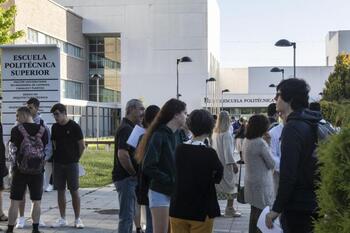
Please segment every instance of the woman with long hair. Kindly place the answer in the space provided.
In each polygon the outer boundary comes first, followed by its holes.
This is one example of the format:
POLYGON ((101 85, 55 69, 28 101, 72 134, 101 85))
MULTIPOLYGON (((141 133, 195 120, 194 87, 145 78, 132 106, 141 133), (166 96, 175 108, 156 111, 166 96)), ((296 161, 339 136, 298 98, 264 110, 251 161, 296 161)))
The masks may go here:
MULTIPOLYGON (((137 205, 138 215, 139 216, 135 215, 135 219, 139 220, 137 221, 138 225, 140 226, 140 206, 143 205, 145 206, 146 214, 146 229, 145 233, 152 233, 153 231, 152 222, 152 218, 151 213, 149 207, 148 193, 149 187, 149 178, 143 173, 142 169, 140 169, 139 168, 137 176, 138 178, 138 183, 136 187, 136 192, 138 207, 137 205)), ((147 129, 151 124, 160 110, 161 109, 157 106, 155 105, 151 105, 146 108, 142 124, 145 129, 147 129)), ((140 167, 142 168, 143 162, 144 154, 138 153, 135 157, 136 162, 138 163, 140 167)), ((142 232, 141 227, 138 229, 136 229, 136 233, 142 232)), ((142 138, 143 134, 141 137, 142 138)))
POLYGON ((275 163, 271 154, 268 144, 269 138, 264 135, 268 135, 269 122, 266 116, 262 115, 254 115, 249 119, 246 131, 246 137, 243 142, 243 157, 245 161, 245 174, 244 181, 245 187, 244 191, 245 201, 251 205, 251 209, 249 227, 249 233, 258 233, 262 232, 257 228, 257 221, 263 209, 267 206, 272 206, 274 197, 273 178, 272 174, 275 163))
POLYGON ((227 204, 225 210, 225 216, 230 217, 240 217, 241 213, 234 209, 233 205, 234 201, 234 197, 233 195, 236 191, 237 176, 238 168, 233 156, 234 150, 233 139, 232 135, 229 130, 230 124, 230 119, 229 115, 227 111, 221 111, 216 123, 212 137, 212 146, 216 151, 222 164, 224 168, 224 174, 220 184, 216 185, 216 191, 217 189, 219 199, 227 200, 227 204))
POLYGON ((179 133, 179 129, 185 125, 186 119, 186 104, 179 100, 175 99, 171 99, 165 103, 143 137, 137 150, 136 155, 138 157, 144 155, 142 171, 150 178, 150 183, 148 195, 149 199, 149 205, 152 213, 153 233, 168 233, 170 197, 173 192, 175 183, 175 164, 174 156, 176 147, 182 142, 179 133))

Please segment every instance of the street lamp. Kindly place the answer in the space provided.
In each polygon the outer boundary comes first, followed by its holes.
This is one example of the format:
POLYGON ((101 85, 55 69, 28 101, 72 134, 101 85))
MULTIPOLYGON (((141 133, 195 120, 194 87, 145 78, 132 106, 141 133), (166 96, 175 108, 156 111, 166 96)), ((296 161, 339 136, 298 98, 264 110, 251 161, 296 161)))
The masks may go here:
POLYGON ((229 92, 229 89, 225 89, 221 91, 222 95, 221 96, 222 108, 222 112, 223 110, 223 93, 228 92, 229 92))
POLYGON ((213 82, 217 80, 213 77, 212 77, 208 79, 206 79, 205 95, 205 107, 207 108, 208 97, 207 92, 207 88, 208 82, 213 82))
POLYGON ((282 68, 274 67, 269 71, 272 72, 281 72, 282 74, 282 80, 284 80, 284 69, 282 68))
POLYGON ((285 39, 282 39, 278 41, 275 44, 275 46, 280 47, 288 47, 293 46, 293 70, 294 78, 296 78, 296 42, 291 42, 285 39))
MULTIPOLYGON (((99 83, 100 79, 104 79, 103 78, 100 74, 94 74, 89 77, 93 80, 96 80, 96 88, 97 88, 96 92, 97 112, 97 123, 96 125, 97 131, 96 135, 97 139, 97 143, 99 140, 99 118, 100 114, 99 109, 99 98, 100 100, 99 91, 99 83)), ((97 146, 98 148, 98 145, 97 146)))
POLYGON ((178 67, 180 62, 192 62, 192 59, 190 57, 186 56, 185 56, 181 58, 179 58, 175 61, 177 61, 177 79, 176 94, 177 99, 179 99, 179 74, 178 67))

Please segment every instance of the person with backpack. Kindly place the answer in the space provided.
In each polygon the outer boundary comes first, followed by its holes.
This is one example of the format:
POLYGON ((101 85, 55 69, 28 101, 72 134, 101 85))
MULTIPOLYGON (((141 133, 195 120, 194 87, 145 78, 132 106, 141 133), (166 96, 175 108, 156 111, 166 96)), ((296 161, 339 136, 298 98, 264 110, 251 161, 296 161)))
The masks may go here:
POLYGON ((75 218, 74 227, 80 229, 84 228, 83 222, 80 218, 80 207, 79 184, 79 161, 85 148, 83 133, 79 125, 75 122, 67 117, 67 111, 65 106, 61 103, 57 103, 50 109, 55 119, 56 123, 53 124, 51 133, 51 138, 53 146, 53 176, 54 186, 57 191, 57 197, 60 214, 60 218, 51 227, 60 227, 69 225, 66 219, 66 198, 65 194, 66 186, 67 185, 72 198, 72 202, 75 218))
POLYGON ((7 233, 12 233, 13 231, 18 212, 19 205, 23 198, 26 188, 28 187, 32 204, 32 212, 33 228, 32 233, 40 233, 39 229, 40 207, 43 190, 43 177, 45 161, 45 154, 44 149, 48 142, 48 136, 47 132, 43 126, 34 123, 30 110, 26 107, 21 107, 17 109, 16 118, 19 124, 12 128, 9 147, 10 160, 12 163, 12 180, 10 196, 11 201, 8 216, 9 216, 7 233))
POLYGON ((318 167, 317 158, 314 153, 317 141, 318 125, 322 118, 319 112, 310 111, 308 108, 308 103, 310 87, 304 80, 294 78, 284 80, 277 86, 276 101, 276 110, 287 119, 284 126, 281 137, 281 146, 280 179, 276 199, 271 210, 266 216, 266 225, 269 229, 273 227, 273 221, 280 215, 280 219, 284 233, 308 233, 313 232, 313 219, 317 219, 317 213, 316 182, 319 178, 317 173, 318 167))
MULTIPOLYGON (((50 138, 50 130, 43 120, 38 112, 39 110, 40 102, 37 98, 33 97, 27 101, 27 106, 31 113, 34 123, 38 124, 44 127, 48 135, 48 138, 50 138)), ((44 149, 45 153, 45 159, 47 162, 45 163, 44 180, 44 190, 46 191, 52 171, 52 162, 49 162, 52 156, 52 145, 51 140, 48 140, 48 142, 44 149)), ((25 195, 24 193, 23 200, 20 204, 19 208, 19 212, 20 216, 17 220, 17 223, 15 227, 17 229, 23 229, 25 225, 25 219, 24 215, 25 209, 25 195)), ((42 219, 40 219, 39 224, 41 227, 46 226, 46 225, 42 219)))

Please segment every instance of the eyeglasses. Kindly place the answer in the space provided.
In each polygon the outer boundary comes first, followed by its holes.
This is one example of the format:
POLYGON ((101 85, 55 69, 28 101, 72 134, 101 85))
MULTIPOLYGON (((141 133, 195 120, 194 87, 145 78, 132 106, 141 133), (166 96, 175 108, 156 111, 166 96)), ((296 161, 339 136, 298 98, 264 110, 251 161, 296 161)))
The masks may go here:
POLYGON ((59 116, 60 114, 60 112, 54 112, 53 115, 55 116, 59 116))

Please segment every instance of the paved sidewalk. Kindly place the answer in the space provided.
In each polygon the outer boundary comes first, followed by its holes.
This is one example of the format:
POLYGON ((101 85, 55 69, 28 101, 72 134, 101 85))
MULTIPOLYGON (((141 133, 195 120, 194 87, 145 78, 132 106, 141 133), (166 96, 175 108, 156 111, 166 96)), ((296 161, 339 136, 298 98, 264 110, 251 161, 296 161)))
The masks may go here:
MULTIPOLYGON (((84 230, 74 229, 73 226, 74 216, 71 203, 71 199, 69 194, 67 191, 67 219, 69 223, 69 227, 59 228, 41 227, 41 231, 49 233, 58 232, 68 232, 101 233, 116 232, 118 217, 117 212, 119 208, 119 204, 117 201, 117 194, 112 184, 101 188, 80 189, 81 199, 81 217, 85 225, 84 230)), ((248 224, 250 207, 247 205, 238 205, 238 209, 243 213, 243 216, 239 218, 227 218, 221 217, 215 219, 214 233, 226 233, 230 232, 235 233, 244 233, 248 232, 248 224)), ((54 191, 49 193, 44 193, 42 201, 42 218, 48 226, 54 223, 59 215, 56 198, 56 192, 54 191)), ((31 232, 30 203, 29 201, 27 203, 25 216, 27 220, 27 225, 25 229, 17 230, 14 231, 20 233, 31 232)), ((9 193, 5 191, 3 196, 4 210, 7 211, 9 204, 9 193)), ((7 222, 0 222, 1 229, 6 229, 7 222)), ((225 202, 220 201, 220 206, 224 209, 225 202)))

